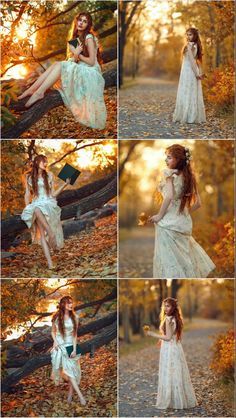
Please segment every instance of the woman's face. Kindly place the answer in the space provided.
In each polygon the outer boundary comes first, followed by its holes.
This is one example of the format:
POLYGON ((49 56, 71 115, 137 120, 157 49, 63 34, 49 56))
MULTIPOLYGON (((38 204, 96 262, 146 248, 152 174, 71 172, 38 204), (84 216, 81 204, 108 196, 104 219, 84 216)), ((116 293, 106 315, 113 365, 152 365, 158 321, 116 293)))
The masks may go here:
POLYGON ((187 40, 189 42, 193 42, 194 36, 194 34, 190 31, 189 30, 186 34, 187 40))
POLYGON ((170 303, 166 302, 164 305, 164 310, 166 315, 170 315, 172 310, 172 307, 170 303))
POLYGON ((41 160, 39 164, 39 168, 43 170, 46 170, 48 162, 47 159, 43 159, 45 160, 41 160))
POLYGON ((67 303, 66 301, 65 308, 70 311, 73 309, 73 301, 72 300, 69 300, 67 303))
POLYGON ((167 152, 165 161, 167 165, 168 168, 171 169, 175 169, 175 168, 177 164, 177 159, 174 157, 168 152, 167 152))
POLYGON ((88 24, 88 20, 86 16, 81 15, 78 19, 77 22, 77 28, 79 31, 83 31, 87 28, 88 24))

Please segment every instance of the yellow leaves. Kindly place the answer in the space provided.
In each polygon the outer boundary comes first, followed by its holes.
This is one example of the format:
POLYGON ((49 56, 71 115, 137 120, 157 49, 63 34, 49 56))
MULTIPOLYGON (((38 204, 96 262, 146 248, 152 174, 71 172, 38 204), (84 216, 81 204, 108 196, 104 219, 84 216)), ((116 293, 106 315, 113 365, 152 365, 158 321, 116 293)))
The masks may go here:
POLYGON ((143 212, 139 215, 138 220, 138 226, 143 226, 147 224, 149 216, 144 212, 143 212))
POLYGON ((225 380, 229 381, 234 379, 234 355, 235 335, 233 330, 228 330, 226 334, 220 334, 216 340, 213 347, 213 357, 211 367, 216 375, 225 380))
POLYGON ((214 105, 221 110, 229 107, 233 105, 234 101, 234 79, 235 75, 234 70, 234 64, 226 66, 221 69, 217 68, 205 79, 203 83, 205 91, 205 96, 208 102, 214 105))

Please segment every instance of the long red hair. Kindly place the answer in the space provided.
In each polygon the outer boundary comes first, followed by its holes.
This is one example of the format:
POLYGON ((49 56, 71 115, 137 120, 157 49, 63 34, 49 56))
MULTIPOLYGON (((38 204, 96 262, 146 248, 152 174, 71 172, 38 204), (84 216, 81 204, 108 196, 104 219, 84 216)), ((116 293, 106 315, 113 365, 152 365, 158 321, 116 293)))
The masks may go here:
POLYGON ((179 170, 180 173, 182 173, 184 182, 183 190, 181 198, 180 213, 183 212, 185 207, 190 208, 192 203, 196 201, 197 192, 197 188, 196 179, 192 169, 191 163, 188 157, 188 152, 186 148, 178 144, 174 144, 166 148, 166 153, 169 152, 177 161, 175 169, 179 170))
POLYGON ((161 311, 160 316, 160 330, 164 332, 164 335, 166 335, 166 320, 165 307, 165 303, 166 303, 170 304, 172 308, 169 316, 171 316, 175 318, 176 324, 176 328, 175 332, 177 341, 181 339, 182 332, 183 328, 183 319, 180 307, 179 308, 177 299, 170 297, 168 297, 162 301, 161 311))
MULTIPOLYGON (((41 154, 35 157, 33 161, 31 170, 30 171, 27 175, 28 179, 30 177, 32 181, 32 186, 33 194, 36 196, 38 196, 38 180, 39 166, 42 161, 44 162, 48 159, 47 158, 45 155, 41 154)), ((48 196, 50 193, 50 188, 48 180, 48 174, 46 170, 42 170, 42 176, 44 183, 45 189, 48 196)))
POLYGON ((193 35, 193 42, 197 44, 197 58, 201 63, 202 61, 203 51, 201 42, 198 30, 195 28, 193 27, 191 27, 186 30, 186 35, 187 33, 187 32, 191 32, 193 35))
MULTIPOLYGON (((87 57, 89 56, 88 49, 85 42, 87 34, 92 34, 93 38, 94 39, 96 35, 95 31, 93 29, 93 23, 91 14, 87 12, 82 12, 77 15, 76 15, 72 24, 72 38, 70 39, 79 38, 82 43, 83 49, 83 55, 87 57), (79 35, 77 25, 79 18, 83 16, 87 18, 88 24, 86 28, 83 32, 83 33, 79 35)), ((99 63, 102 63, 100 48, 98 48, 97 53, 97 58, 99 63)))
MULTIPOLYGON (((64 321, 65 309, 66 303, 67 303, 73 300, 72 299, 70 296, 66 296, 62 297, 57 307, 58 308, 57 312, 53 315, 52 320, 52 322, 55 322, 56 319, 58 319, 58 327, 61 334, 64 338, 65 330, 64 321)), ((73 324, 73 331, 75 337, 76 335, 77 328, 76 323, 76 319, 75 314, 73 308, 70 312, 69 310, 69 315, 72 320, 73 324)))

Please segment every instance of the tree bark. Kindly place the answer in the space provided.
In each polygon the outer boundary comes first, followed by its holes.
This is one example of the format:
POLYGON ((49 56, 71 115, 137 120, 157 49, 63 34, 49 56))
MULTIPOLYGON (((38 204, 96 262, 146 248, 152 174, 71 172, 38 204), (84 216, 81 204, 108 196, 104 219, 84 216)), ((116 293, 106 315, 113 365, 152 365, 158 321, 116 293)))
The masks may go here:
MULTIPOLYGON (((61 220, 68 219, 71 217, 76 216, 76 209, 81 203, 83 208, 83 213, 85 213, 92 209, 98 207, 95 200, 93 206, 90 198, 88 197, 92 196, 96 198, 98 191, 103 191, 101 194, 105 193, 103 197, 103 201, 106 200, 104 203, 111 199, 109 196, 115 197, 116 194, 114 190, 113 193, 106 193, 106 187, 112 183, 113 187, 110 188, 114 189, 114 183, 111 182, 115 179, 115 185, 117 181, 116 173, 113 173, 101 179, 89 184, 82 187, 76 190, 72 190, 64 191, 58 198, 58 205, 63 206, 71 202, 75 203, 73 205, 69 204, 67 211, 66 206, 62 211, 61 220), (86 199, 88 199, 88 209, 86 209, 86 199), (71 216, 68 214, 71 213, 71 216)), ((17 235, 23 233, 27 228, 25 222, 21 220, 20 215, 15 215, 1 221, 2 244, 2 248, 7 249, 11 244, 14 240, 17 235)), ((102 206, 102 203, 99 205, 102 206)))
MULTIPOLYGON (((38 356, 33 357, 26 362, 24 366, 15 371, 4 379, 3 378, 2 385, 2 392, 11 392, 11 386, 16 384, 18 382, 23 378, 29 375, 36 370, 47 365, 51 363, 51 354, 43 354, 38 356)), ((117 338, 117 323, 113 322, 112 324, 104 328, 102 332, 97 334, 95 337, 80 344, 82 355, 95 350, 102 346, 109 344, 112 341, 117 338)))

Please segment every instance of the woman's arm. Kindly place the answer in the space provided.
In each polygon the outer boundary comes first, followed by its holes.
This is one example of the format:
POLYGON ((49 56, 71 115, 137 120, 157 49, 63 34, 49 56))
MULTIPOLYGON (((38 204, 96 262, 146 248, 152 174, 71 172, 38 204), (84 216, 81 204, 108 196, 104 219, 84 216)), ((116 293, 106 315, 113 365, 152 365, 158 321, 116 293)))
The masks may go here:
POLYGON ((174 196, 173 180, 172 177, 168 177, 166 180, 166 192, 165 197, 163 201, 160 209, 157 215, 155 215, 149 218, 150 221, 156 223, 160 221, 166 213, 169 206, 174 196))
POLYGON ((151 331, 147 331, 147 335, 150 336, 166 341, 170 341, 174 333, 173 327, 171 325, 169 320, 166 320, 166 335, 157 334, 151 331))
POLYGON ((31 195, 30 193, 30 189, 28 184, 27 177, 25 179, 25 193, 24 198, 26 207, 30 202, 31 195))
POLYGON ((78 45, 76 49, 74 49, 75 56, 80 60, 92 66, 95 64, 96 54, 96 50, 94 42, 94 39, 90 38, 86 40, 86 43, 88 51, 89 56, 87 57, 82 54, 82 47, 78 45))
POLYGON ((197 191, 196 200, 192 206, 190 207, 189 211, 192 212, 200 208, 201 206, 201 199, 199 194, 197 191))
POLYGON ((190 44, 187 44, 187 52, 191 65, 193 71, 197 79, 201 78, 200 77, 200 71, 195 59, 193 55, 193 52, 191 47, 190 44))
POLYGON ((53 176, 52 174, 51 181, 51 193, 52 197, 56 198, 70 183, 70 178, 67 178, 65 183, 60 187, 56 190, 54 190, 54 183, 53 176))
POLYGON ((54 348, 57 350, 58 348, 58 343, 56 337, 56 326, 54 321, 52 324, 52 328, 51 335, 52 337, 54 342, 53 347, 54 348))
POLYGON ((73 353, 72 351, 71 356, 72 358, 76 356, 76 352, 77 338, 78 321, 78 320, 77 316, 76 319, 76 332, 74 337, 73 338, 73 353))

